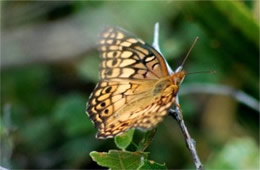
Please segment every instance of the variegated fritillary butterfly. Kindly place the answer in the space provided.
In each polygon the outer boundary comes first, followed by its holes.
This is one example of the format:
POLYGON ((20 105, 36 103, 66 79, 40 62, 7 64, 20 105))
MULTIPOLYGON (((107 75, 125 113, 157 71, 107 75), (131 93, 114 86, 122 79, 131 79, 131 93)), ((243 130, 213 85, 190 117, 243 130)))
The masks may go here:
POLYGON ((179 85, 185 77, 185 72, 181 70, 180 71, 172 72, 163 56, 151 46, 127 32, 119 28, 108 28, 103 32, 101 34, 98 43, 101 54, 100 80, 90 97, 87 108, 88 115, 98 129, 97 138, 110 138, 132 128, 137 128, 146 130, 154 127, 163 120, 172 104, 178 107, 175 100, 179 87, 179 85))

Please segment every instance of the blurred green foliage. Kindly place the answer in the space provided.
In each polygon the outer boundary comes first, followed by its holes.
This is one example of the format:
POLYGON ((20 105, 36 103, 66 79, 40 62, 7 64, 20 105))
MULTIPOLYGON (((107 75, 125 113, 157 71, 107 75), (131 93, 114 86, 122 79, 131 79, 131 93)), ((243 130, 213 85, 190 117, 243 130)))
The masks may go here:
POLYGON ((211 158, 208 162, 207 165, 209 168, 213 167, 217 169, 256 169, 256 167, 259 167, 259 158, 260 160, 259 153, 259 149, 255 142, 252 139, 248 138, 236 138, 238 139, 233 139, 226 144, 216 155, 211 156, 211 158), (236 164, 233 163, 236 162, 236 164))
MULTIPOLYGON (((99 60, 95 45, 95 38, 99 31, 106 25, 114 25, 119 26, 135 34, 142 39, 151 44, 153 36, 153 27, 156 21, 160 23, 160 47, 172 68, 176 68, 181 62, 195 37, 199 35, 200 39, 184 67, 187 72, 210 70, 216 70, 217 74, 212 75, 200 74, 188 76, 183 83, 188 85, 194 82, 220 84, 225 84, 238 89, 259 100, 259 1, 142 1, 138 2, 114 1, 53 1, 49 2, 17 1, 1 1, 2 8, 1 19, 1 102, 0 134, 1 144, 1 166, 12 169, 69 168, 87 168, 91 169, 100 168, 90 157, 100 152, 105 152, 117 148, 112 139, 104 140, 95 139, 96 130, 85 113, 88 98, 98 80, 98 70, 99 60)), ((196 140, 198 153, 207 169, 259 169, 259 112, 252 109, 226 96, 216 96, 201 94, 191 94, 183 96, 179 96, 186 124, 192 136, 196 140)), ((149 158, 158 162, 165 162, 169 169, 193 168, 191 157, 185 145, 182 134, 176 122, 167 116, 163 123, 159 124, 156 134, 151 133, 145 140, 154 135, 153 140, 140 141, 143 145, 138 149, 150 152, 149 158)), ((130 153, 136 149, 134 144, 124 144, 117 142, 121 149, 128 149, 130 153)), ((143 169, 150 168, 154 164, 160 167, 165 166, 147 160, 143 162, 143 169)), ((133 136, 134 140, 143 139, 143 133, 137 130, 133 136)))

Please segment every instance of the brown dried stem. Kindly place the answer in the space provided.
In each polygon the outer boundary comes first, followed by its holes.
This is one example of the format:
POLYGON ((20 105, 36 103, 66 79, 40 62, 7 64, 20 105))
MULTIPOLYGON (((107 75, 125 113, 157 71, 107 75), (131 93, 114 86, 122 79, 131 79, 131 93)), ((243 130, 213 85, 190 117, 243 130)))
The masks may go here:
POLYGON ((194 139, 192 138, 191 137, 186 126, 182 117, 182 116, 181 112, 177 109, 174 110, 172 109, 169 110, 169 115, 173 117, 173 118, 177 120, 178 124, 180 127, 184 136, 186 143, 186 145, 190 152, 191 153, 194 164, 197 170, 203 170, 203 166, 200 160, 196 150, 196 143, 194 139))
MULTIPOLYGON (((198 156, 195 145, 195 140, 192 139, 185 125, 182 115, 181 111, 176 107, 176 109, 175 110, 171 109, 169 111, 169 115, 176 119, 183 133, 186 143, 187 146, 192 156, 194 164, 197 170, 203 170, 203 166, 198 156)), ((161 53, 159 46, 159 23, 156 23, 155 26, 154 32, 154 36, 153 47, 158 51, 161 53)), ((178 95, 176 97, 176 103, 179 104, 178 95)), ((169 66, 168 68, 169 72, 173 72, 169 66)))

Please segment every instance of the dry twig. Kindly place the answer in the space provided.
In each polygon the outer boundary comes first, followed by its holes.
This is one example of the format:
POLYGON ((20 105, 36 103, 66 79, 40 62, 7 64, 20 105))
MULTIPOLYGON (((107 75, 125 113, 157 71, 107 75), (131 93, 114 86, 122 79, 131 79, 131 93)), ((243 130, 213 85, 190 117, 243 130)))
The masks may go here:
POLYGON ((176 119, 183 133, 186 143, 187 146, 189 150, 192 155, 193 161, 195 166, 197 170, 202 170, 203 168, 203 166, 200 160, 195 147, 196 143, 194 139, 192 139, 188 131, 187 127, 186 127, 183 119, 182 116, 181 112, 176 108, 175 110, 171 109, 169 111, 169 115, 176 119))
MULTIPOLYGON (((169 111, 169 115, 176 119, 181 129, 183 134, 188 148, 192 156, 194 164, 197 170, 202 170, 203 168, 203 167, 202 163, 201 163, 198 155, 196 150, 195 143, 195 142, 191 137, 186 126, 185 125, 184 120, 183 120, 181 111, 176 107, 175 110, 171 109, 169 111)), ((154 34, 154 38, 153 47, 158 51, 161 53, 159 46, 159 23, 156 23, 155 25, 154 34)), ((176 103, 179 104, 178 96, 176 96, 176 103)), ((170 68, 169 66, 168 69, 171 72, 173 72, 170 68)))

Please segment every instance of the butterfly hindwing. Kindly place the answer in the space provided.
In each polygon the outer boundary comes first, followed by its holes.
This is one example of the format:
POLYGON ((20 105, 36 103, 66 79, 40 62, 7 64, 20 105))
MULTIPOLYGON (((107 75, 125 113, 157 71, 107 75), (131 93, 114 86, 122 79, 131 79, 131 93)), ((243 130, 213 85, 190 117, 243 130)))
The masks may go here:
POLYGON ((88 111, 90 117, 94 122, 95 126, 99 129, 97 136, 100 138, 112 137, 129 129, 134 128, 149 129, 157 125, 167 113, 168 109, 171 105, 171 101, 173 100, 173 95, 162 94, 154 95, 153 90, 149 87, 157 81, 145 81, 141 82, 133 81, 125 82, 101 81, 97 86, 92 95, 89 102, 88 111))
POLYGON ((146 83, 142 82, 132 81, 102 81, 98 83, 91 96, 88 105, 88 112, 90 116, 91 119, 94 120, 96 126, 99 127, 101 123, 106 123, 107 119, 114 114, 114 115, 124 108, 125 107, 134 101, 143 96, 151 95, 150 88, 148 87, 148 83, 150 84, 149 85, 155 81, 150 81, 146 83))

